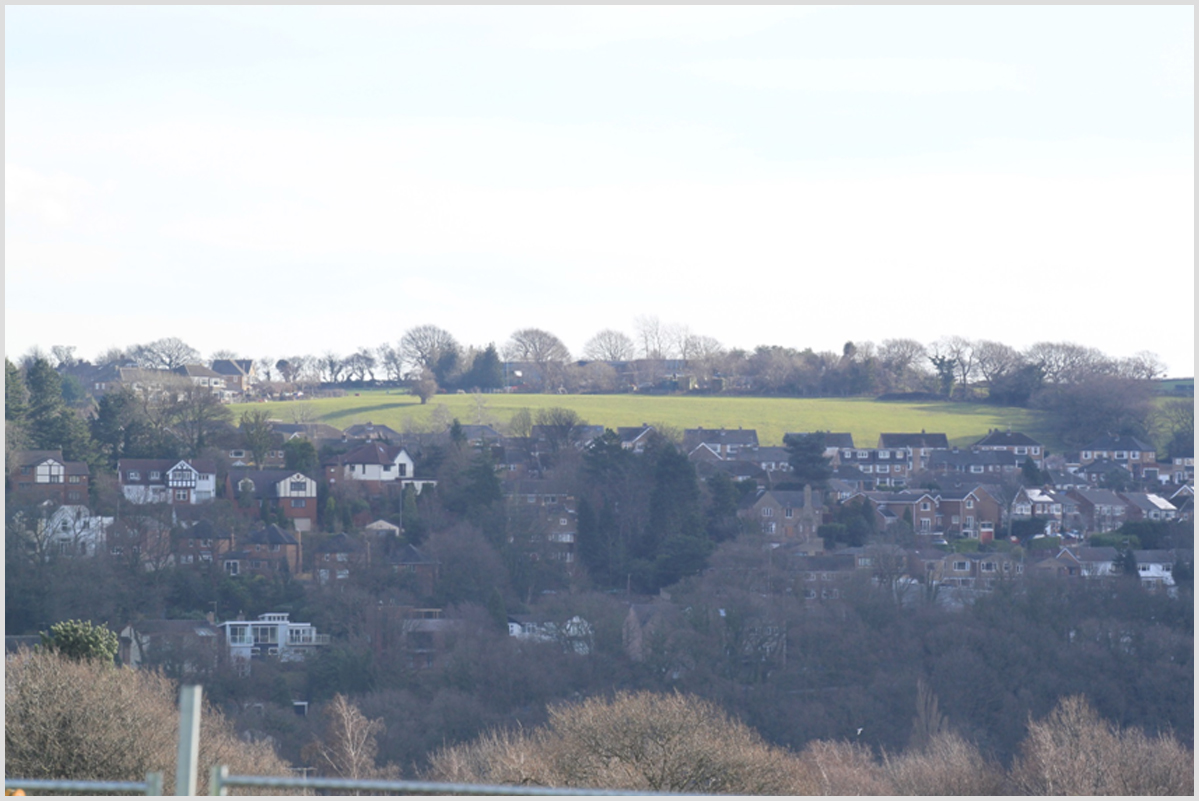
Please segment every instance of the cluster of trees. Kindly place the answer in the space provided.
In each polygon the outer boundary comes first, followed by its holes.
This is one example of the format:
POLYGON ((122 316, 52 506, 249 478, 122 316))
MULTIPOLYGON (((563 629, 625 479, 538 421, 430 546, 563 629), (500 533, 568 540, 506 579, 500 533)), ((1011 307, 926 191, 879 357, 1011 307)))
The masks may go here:
MULTIPOLYGON (((986 753, 938 712, 936 698, 922 685, 907 747, 871 750, 859 736, 814 740, 795 750, 774 745, 712 700, 677 692, 625 691, 547 705, 541 726, 491 728, 435 750, 417 774, 423 780, 473 784, 751 795, 1193 795, 1193 752, 1168 733, 1155 735, 1105 721, 1083 696, 1063 697, 1043 717, 1025 716, 1021 741, 1006 765, 986 753)), ((139 781, 149 772, 160 772, 171 783, 177 734, 176 684, 159 673, 116 668, 104 656, 72 658, 51 650, 21 651, 5 666, 6 773, 9 777, 139 781)), ((380 766, 381 740, 389 730, 383 717, 370 717, 343 694, 323 703, 319 717, 291 719, 303 731, 302 761, 325 775, 358 779, 401 778, 401 769, 391 762, 380 766)), ((291 766, 265 742, 236 736, 240 726, 209 705, 201 718, 200 764, 225 764, 235 774, 288 776, 291 766)), ((199 792, 206 792, 207 774, 201 770, 199 792)), ((462 713, 442 704, 439 712, 462 713)))
MULTIPOLYGON (((1145 351, 1128 358, 1113 358, 1094 348, 1068 342, 1038 342, 1023 350, 995 341, 949 336, 927 344, 903 338, 845 344, 839 353, 764 344, 750 350, 727 348, 711 337, 694 334, 686 327, 643 316, 636 321, 635 336, 609 328, 598 333, 585 344, 578 361, 558 336, 539 328, 517 329, 501 346, 465 347, 448 331, 434 325, 419 325, 406 330, 397 342, 365 347, 347 356, 331 353, 254 359, 261 379, 308 387, 324 384, 404 383, 425 402, 439 391, 490 390, 513 384, 540 391, 611 392, 656 385, 668 374, 693 378, 699 388, 787 396, 932 396, 1036 408, 1046 412, 1053 433, 1065 444, 1076 447, 1097 433, 1119 433, 1159 439, 1162 453, 1193 456, 1193 407, 1187 423, 1179 420, 1193 404, 1178 400, 1169 411, 1154 406, 1155 381, 1164 375, 1164 366, 1154 354, 1145 351), (505 374, 505 364, 527 365, 505 374)), ((101 353, 99 362, 169 369, 200 360, 198 351, 178 339, 170 338, 101 353)), ((24 359, 65 370, 80 365, 72 347, 54 346, 48 355, 36 350, 24 359)), ((60 387, 68 400, 84 392, 73 378, 60 387)), ((236 358, 234 352, 220 351, 210 358, 236 358)))

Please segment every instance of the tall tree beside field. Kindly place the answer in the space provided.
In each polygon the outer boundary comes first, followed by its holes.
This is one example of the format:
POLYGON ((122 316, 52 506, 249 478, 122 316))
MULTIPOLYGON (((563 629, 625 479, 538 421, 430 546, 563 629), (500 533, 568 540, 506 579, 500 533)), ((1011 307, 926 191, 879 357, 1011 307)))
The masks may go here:
POLYGON ((547 331, 535 328, 528 328, 514 331, 504 349, 505 356, 510 361, 520 361, 535 364, 540 374, 540 387, 544 392, 561 384, 563 366, 572 358, 570 352, 558 337, 547 331))
POLYGON ((615 362, 629 361, 634 357, 636 347, 632 338, 622 332, 611 329, 605 329, 593 336, 584 346, 583 358, 594 361, 615 362))

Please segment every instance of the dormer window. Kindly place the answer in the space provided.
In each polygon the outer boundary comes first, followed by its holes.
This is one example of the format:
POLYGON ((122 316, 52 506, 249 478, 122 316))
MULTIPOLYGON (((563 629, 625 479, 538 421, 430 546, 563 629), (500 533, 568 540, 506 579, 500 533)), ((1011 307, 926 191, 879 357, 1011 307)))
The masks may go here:
POLYGON ((140 481, 140 471, 128 471, 128 480, 133 481, 140 481))
POLYGON ((154 481, 161 480, 161 471, 154 470, 149 472, 149 480, 154 481))

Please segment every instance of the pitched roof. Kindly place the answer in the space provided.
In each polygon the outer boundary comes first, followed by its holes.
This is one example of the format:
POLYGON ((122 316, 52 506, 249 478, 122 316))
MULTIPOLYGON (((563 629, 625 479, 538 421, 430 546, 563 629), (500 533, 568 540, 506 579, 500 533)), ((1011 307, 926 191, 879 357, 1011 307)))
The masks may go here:
POLYGON ((231 359, 219 359, 212 362, 211 369, 220 375, 229 376, 240 376, 249 375, 253 368, 253 360, 231 359))
POLYGON ((1110 451, 1114 450, 1150 452, 1155 451, 1154 447, 1145 443, 1137 438, 1129 435, 1112 435, 1108 434, 1097 438, 1089 443, 1083 450, 1094 451, 1110 451))
POLYGON ((702 443, 720 445, 734 445, 746 447, 758 447, 758 438, 756 429, 707 429, 701 428, 684 430, 683 447, 688 452, 702 443))
POLYGON ((395 463, 396 459, 404 449, 400 446, 383 444, 379 442, 370 442, 341 455, 330 461, 335 463, 346 464, 389 465, 395 463))
POLYGON ((250 544, 285 545, 299 545, 295 537, 275 524, 270 524, 262 528, 250 532, 244 541, 250 544))
POLYGON ((789 432, 784 435, 784 442, 787 437, 805 437, 815 435, 822 435, 824 439, 825 448, 835 448, 839 449, 848 448, 855 449, 852 433, 838 432, 817 432, 789 432))
POLYGON ((222 378, 223 376, 206 366, 199 364, 186 364, 175 368, 173 372, 190 377, 213 377, 222 378))
POLYGON ((971 447, 993 448, 1000 447, 1019 447, 1040 446, 1041 443, 1020 432, 1004 431, 995 428, 971 447))
POLYGON ((927 433, 923 431, 919 433, 881 433, 879 439, 879 449, 903 447, 917 449, 949 449, 946 433, 927 433))

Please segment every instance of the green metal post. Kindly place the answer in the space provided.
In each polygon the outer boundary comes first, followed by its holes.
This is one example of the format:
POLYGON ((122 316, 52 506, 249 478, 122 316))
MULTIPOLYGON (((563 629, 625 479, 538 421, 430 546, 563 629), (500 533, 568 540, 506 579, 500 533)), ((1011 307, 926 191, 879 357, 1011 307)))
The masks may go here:
POLYGON ((229 776, 229 770, 228 766, 222 765, 215 765, 210 768, 209 789, 209 796, 223 796, 227 794, 223 781, 229 776))
POLYGON ((180 715, 175 795, 180 796, 195 796, 197 789, 197 769, 199 754, 199 743, 202 689, 199 685, 183 685, 180 694, 180 715))
POLYGON ((146 774, 146 786, 145 795, 150 796, 163 796, 163 772, 151 772, 146 774))

